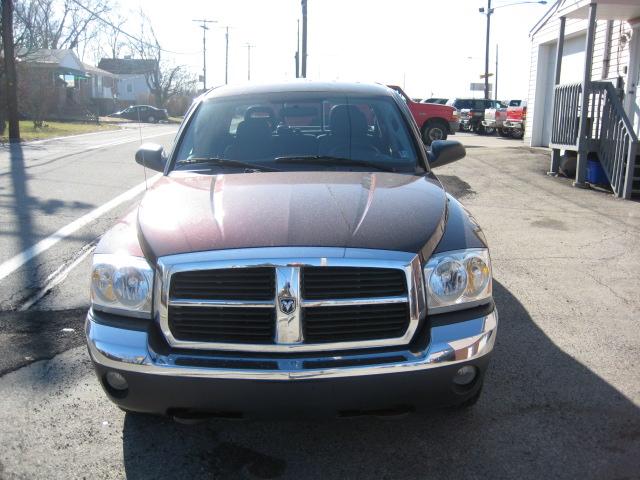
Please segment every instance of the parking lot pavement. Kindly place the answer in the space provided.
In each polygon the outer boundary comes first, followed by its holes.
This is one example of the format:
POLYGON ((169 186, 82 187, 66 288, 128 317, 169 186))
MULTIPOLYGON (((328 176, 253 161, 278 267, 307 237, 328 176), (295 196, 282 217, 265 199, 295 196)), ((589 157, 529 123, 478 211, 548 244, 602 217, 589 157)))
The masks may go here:
MULTIPOLYGON (((107 401, 92 373, 84 346, 73 348, 50 359, 33 363, 0 377, 0 478, 457 478, 555 478, 632 479, 640 472, 640 378, 639 374, 640 331, 637 327, 640 305, 637 289, 640 278, 640 203, 617 200, 607 194, 571 188, 569 181, 547 177, 548 156, 524 148, 480 146, 469 148, 467 158, 439 169, 437 173, 455 196, 459 197, 484 228, 491 246, 495 280, 494 292, 500 315, 500 328, 494 357, 480 402, 468 412, 436 412, 427 416, 411 415, 394 419, 369 418, 289 422, 263 421, 213 421, 195 426, 178 425, 167 419, 124 414, 107 401)), ((11 335, 0 322, 0 336, 11 335)))
POLYGON ((491 135, 481 135, 473 133, 463 132, 458 132, 447 139, 451 140, 455 140, 459 141, 468 148, 488 147, 491 148, 504 148, 523 147, 524 143, 523 140, 500 136, 495 134, 491 135))

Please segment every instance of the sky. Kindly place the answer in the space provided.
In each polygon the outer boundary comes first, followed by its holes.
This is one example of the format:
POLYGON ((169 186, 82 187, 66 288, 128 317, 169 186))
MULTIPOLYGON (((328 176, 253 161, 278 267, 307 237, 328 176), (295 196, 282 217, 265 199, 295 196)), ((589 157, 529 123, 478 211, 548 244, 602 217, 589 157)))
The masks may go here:
MULTIPOLYGON (((469 82, 479 82, 484 69, 486 18, 477 9, 486 5, 486 0, 308 0, 308 43, 307 78, 327 80, 370 81, 400 85, 412 97, 448 97, 470 95, 469 82)), ((205 18, 217 21, 207 33, 207 87, 224 84, 225 26, 229 25, 229 84, 247 81, 248 60, 246 44, 251 44, 251 81, 278 81, 295 78, 294 54, 296 50, 297 22, 301 17, 300 0, 120 0, 121 9, 143 10, 152 22, 162 48, 177 53, 164 55, 200 74, 202 70, 202 29, 192 20, 205 18)), ((500 99, 523 98, 526 94, 529 66, 529 31, 551 5, 551 0, 548 5, 528 4, 496 8, 491 18, 490 72, 495 72, 495 47, 499 45, 498 95, 500 99)), ((494 8, 523 0, 493 0, 494 8)), ((124 28, 133 33, 136 29, 134 20, 124 28)))

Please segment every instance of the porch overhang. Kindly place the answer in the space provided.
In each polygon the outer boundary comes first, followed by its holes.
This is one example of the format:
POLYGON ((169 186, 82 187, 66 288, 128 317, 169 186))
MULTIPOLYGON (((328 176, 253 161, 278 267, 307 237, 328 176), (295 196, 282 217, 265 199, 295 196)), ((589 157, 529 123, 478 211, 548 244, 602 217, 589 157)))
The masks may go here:
POLYGON ((556 15, 562 17, 580 19, 589 19, 589 6, 593 3, 597 3, 597 20, 617 20, 628 21, 636 19, 640 22, 640 2, 637 0, 567 0, 558 10, 556 15))

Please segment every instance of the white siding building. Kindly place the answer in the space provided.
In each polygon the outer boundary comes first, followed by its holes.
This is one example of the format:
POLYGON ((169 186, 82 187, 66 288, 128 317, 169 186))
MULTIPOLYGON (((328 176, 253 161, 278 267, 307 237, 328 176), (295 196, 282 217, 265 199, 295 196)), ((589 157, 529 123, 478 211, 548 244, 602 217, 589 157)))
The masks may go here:
MULTIPOLYGON (((610 148, 607 128, 619 120, 627 130, 633 130, 625 138, 629 148, 635 149, 640 125, 640 91, 637 87, 640 79, 640 0, 558 0, 535 25, 530 32, 531 43, 528 100, 525 141, 532 146, 548 146, 554 149, 556 165, 552 162, 551 171, 557 171, 557 162, 560 150, 576 150, 579 154, 577 184, 582 184, 587 154, 594 152, 601 156, 600 162, 607 168, 607 152, 602 150, 610 148), (560 44, 561 56, 557 55, 560 44)), ((617 190, 620 172, 610 171, 613 188, 617 190)), ((635 150, 627 150, 625 155, 635 157, 635 150)), ((616 141, 623 141, 618 131, 616 141)))

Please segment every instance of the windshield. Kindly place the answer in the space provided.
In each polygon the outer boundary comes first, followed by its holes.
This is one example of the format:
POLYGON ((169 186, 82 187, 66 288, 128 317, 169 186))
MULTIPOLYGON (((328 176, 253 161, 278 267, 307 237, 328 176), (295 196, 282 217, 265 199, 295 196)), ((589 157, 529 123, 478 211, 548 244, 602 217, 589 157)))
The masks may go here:
POLYGON ((415 148, 406 122, 393 99, 385 96, 367 97, 347 97, 316 93, 243 96, 204 101, 187 126, 178 148, 174 169, 242 169, 242 162, 250 167, 283 170, 382 170, 415 173, 418 163, 415 148))

